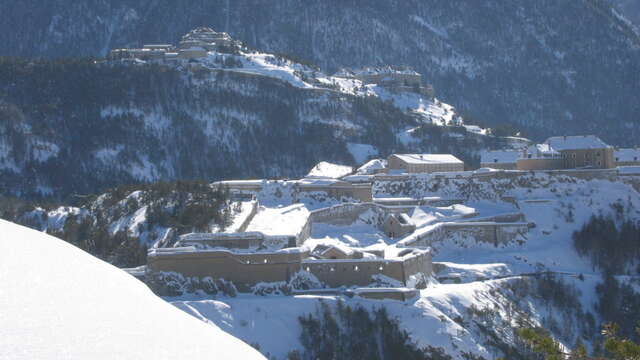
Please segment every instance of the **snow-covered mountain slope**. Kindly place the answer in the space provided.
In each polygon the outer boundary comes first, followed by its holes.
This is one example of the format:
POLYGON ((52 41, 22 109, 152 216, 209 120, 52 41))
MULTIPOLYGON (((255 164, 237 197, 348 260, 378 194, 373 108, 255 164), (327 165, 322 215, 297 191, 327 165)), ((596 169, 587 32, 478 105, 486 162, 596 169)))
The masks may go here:
POLYGON ((124 272, 85 253, 76 247, 50 236, 0 219, 0 276, 3 280, 0 295, 0 359, 147 359, 264 359, 256 350, 216 327, 208 325, 185 314, 156 296, 142 283, 124 272))
MULTIPOLYGON (((180 36, 197 26, 210 26, 252 46, 269 52, 284 53, 311 60, 329 72, 342 68, 395 64, 412 66, 433 84, 439 97, 479 120, 493 124, 511 123, 539 141, 546 136, 573 133, 595 133, 610 143, 620 145, 636 145, 633 141, 638 135, 636 95, 640 90, 636 75, 640 72, 640 40, 626 21, 614 13, 608 0, 557 1, 553 0, 483 1, 468 0, 452 2, 411 0, 378 2, 336 2, 296 0, 280 0, 267 3, 257 0, 238 2, 222 0, 202 2, 187 6, 167 0, 121 1, 92 0, 79 3, 44 3, 36 0, 0 3, 0 13, 5 14, 6 21, 0 24, 0 55, 68 57, 80 55, 103 56, 112 48, 134 46, 150 43, 176 43, 180 36)), ((636 1, 616 0, 632 16, 636 1)))
POLYGON ((26 197, 39 195, 61 197, 76 194, 98 193, 113 185, 179 179, 201 179, 212 180, 228 178, 301 176, 321 160, 353 166, 373 155, 384 156, 393 151, 453 153, 473 164, 480 149, 499 146, 502 140, 468 131, 462 126, 450 126, 457 112, 451 105, 412 92, 394 93, 374 86, 362 86, 361 81, 336 78, 279 56, 246 50, 234 55, 213 52, 205 59, 172 65, 96 63, 84 60, 31 62, 19 60, 0 61, 0 87, 5 95, 0 100, 0 192, 26 197))

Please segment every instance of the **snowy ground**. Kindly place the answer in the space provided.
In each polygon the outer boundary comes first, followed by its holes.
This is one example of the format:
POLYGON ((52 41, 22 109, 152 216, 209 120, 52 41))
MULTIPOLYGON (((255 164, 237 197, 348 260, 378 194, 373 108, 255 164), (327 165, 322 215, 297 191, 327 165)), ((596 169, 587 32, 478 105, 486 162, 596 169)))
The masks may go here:
POLYGON ((302 229, 305 224, 309 214, 308 209, 302 204, 294 204, 289 206, 273 208, 261 207, 247 229, 247 231, 257 231, 262 232, 268 235, 297 235, 302 229))
POLYGON ((208 325, 185 314, 156 296, 143 284, 121 270, 97 259, 70 244, 39 232, 0 219, 0 277, 3 281, 0 296, 0 358, 7 359, 209 359, 259 359, 263 357, 248 345, 222 331, 213 324, 208 325))

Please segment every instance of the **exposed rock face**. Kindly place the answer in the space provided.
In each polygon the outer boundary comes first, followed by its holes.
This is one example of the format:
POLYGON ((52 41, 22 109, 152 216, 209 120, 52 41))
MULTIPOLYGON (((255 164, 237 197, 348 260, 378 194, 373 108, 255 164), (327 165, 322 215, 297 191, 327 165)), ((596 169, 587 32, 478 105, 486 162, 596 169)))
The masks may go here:
MULTIPOLYGON (((424 1, 414 0, 371 2, 282 0, 273 2, 254 0, 235 2, 226 0, 201 2, 187 6, 167 0, 119 1, 94 0, 77 3, 40 2, 29 0, 0 4, 0 11, 7 19, 0 26, 0 55, 44 56, 103 55, 112 47, 137 46, 151 42, 177 42, 180 36, 196 26, 207 25, 261 49, 291 54, 314 61, 326 70, 336 70, 340 67, 395 64, 412 66, 434 85, 438 96, 479 120, 492 124, 507 123, 515 125, 537 140, 554 134, 595 133, 612 144, 631 145, 640 132, 637 116, 639 109, 636 94, 640 93, 640 39, 629 23, 614 14, 607 0, 558 1, 554 0, 528 1, 424 1)), ((632 8, 629 1, 619 0, 623 8, 632 8)))

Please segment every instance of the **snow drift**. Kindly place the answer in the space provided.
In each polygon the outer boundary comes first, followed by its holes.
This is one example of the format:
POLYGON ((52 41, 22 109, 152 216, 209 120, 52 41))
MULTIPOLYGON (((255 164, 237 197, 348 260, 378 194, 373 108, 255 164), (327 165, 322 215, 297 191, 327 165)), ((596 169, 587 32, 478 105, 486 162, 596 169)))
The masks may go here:
POLYGON ((244 343, 216 327, 196 319, 157 297, 142 283, 124 272, 59 239, 0 219, 0 277, 2 284, 0 291, 0 358, 15 359, 144 359, 263 359, 262 355, 244 343))

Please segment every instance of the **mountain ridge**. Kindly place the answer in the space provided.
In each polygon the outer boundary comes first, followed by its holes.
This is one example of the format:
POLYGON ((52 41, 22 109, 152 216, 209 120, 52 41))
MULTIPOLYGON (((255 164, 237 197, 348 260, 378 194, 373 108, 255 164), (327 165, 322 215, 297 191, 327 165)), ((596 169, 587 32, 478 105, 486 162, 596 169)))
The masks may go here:
POLYGON ((630 139, 638 135, 637 115, 639 108, 632 94, 640 93, 640 80, 628 76, 640 73, 640 40, 630 25, 614 13, 609 2, 603 0, 516 2, 489 1, 480 3, 469 1, 450 3, 410 1, 360 4, 349 2, 303 2, 299 0, 283 0, 266 5, 256 1, 237 3, 220 1, 181 7, 167 1, 142 2, 93 0, 93 2, 69 6, 52 3, 38 8, 33 16, 27 14, 35 6, 28 2, 4 5, 3 13, 13 14, 0 34, 0 55, 49 56, 104 55, 111 48, 177 40, 179 35, 196 26, 205 25, 229 32, 232 36, 264 51, 290 54, 313 61, 329 72, 339 68, 394 64, 412 66, 434 85, 443 101, 457 105, 461 112, 490 126, 507 123, 523 130, 535 140, 568 133, 594 133, 614 145, 636 145, 630 139))

